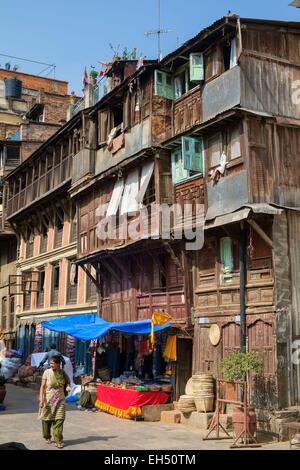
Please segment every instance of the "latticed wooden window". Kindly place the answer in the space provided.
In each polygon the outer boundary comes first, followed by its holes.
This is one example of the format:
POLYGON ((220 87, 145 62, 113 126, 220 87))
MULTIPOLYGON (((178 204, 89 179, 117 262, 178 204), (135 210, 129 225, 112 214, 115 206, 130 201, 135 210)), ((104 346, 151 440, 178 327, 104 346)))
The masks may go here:
POLYGON ((52 289, 51 304, 54 305, 58 305, 59 290, 60 278, 60 269, 59 265, 55 265, 53 266, 52 279, 52 289))

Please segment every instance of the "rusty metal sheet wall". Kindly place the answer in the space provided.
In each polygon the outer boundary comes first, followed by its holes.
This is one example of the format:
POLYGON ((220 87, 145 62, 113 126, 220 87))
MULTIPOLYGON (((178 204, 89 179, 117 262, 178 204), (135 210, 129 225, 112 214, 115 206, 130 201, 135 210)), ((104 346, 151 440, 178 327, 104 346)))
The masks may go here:
POLYGON ((293 82, 300 80, 300 72, 299 68, 288 64, 284 64, 258 57, 244 56, 241 61, 241 73, 242 91, 241 102, 242 106, 248 109, 271 114, 297 118, 300 119, 300 102, 297 104, 293 102, 293 82))
POLYGON ((287 211, 288 223, 289 246, 291 269, 292 300, 292 308, 293 336, 300 336, 300 213, 292 211, 287 211))
MULTIPOLYGON (((288 211, 287 214, 288 221, 289 243, 290 260, 291 270, 292 307, 292 339, 293 341, 300 338, 300 214, 293 211, 288 211)), ((294 394, 295 404, 300 405, 300 364, 293 366, 294 372, 293 390, 294 394)))
POLYGON ((277 360, 278 390, 278 400, 281 407, 293 405, 293 401, 292 366, 291 361, 292 357, 291 352, 291 344, 292 302, 289 253, 288 240, 288 225, 286 212, 281 215, 274 216, 273 227, 273 256, 275 279, 275 290, 276 294, 275 299, 276 321, 277 360))
POLYGON ((242 207, 245 203, 249 202, 248 194, 247 171, 241 171, 241 172, 220 179, 218 183, 214 186, 213 182, 207 184, 208 209, 207 213, 206 220, 210 220, 218 216, 232 212, 242 207))
POLYGON ((241 100, 241 87, 240 68, 239 66, 235 66, 218 77, 205 85, 202 96, 203 104, 203 122, 204 122, 213 118, 219 114, 234 107, 239 105, 241 100))
POLYGON ((298 156, 300 144, 300 128, 278 125, 270 122, 266 123, 258 119, 248 119, 248 126, 249 154, 249 179, 250 197, 252 202, 267 202, 289 207, 300 207, 300 173, 298 170, 298 156))

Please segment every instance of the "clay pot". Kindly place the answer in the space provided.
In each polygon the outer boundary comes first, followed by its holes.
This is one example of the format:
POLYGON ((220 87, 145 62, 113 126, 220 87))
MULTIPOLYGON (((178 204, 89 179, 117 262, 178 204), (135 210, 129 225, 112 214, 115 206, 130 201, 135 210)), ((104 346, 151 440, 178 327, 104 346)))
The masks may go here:
MULTIPOLYGON (((238 437, 244 428, 245 421, 245 417, 244 412, 242 407, 240 407, 235 409, 232 416, 232 420, 233 430, 236 437, 238 437)), ((256 423, 256 416, 255 409, 249 406, 248 411, 247 420, 249 433, 251 437, 254 437, 257 428, 256 423)))
POLYGON ((6 395, 6 389, 5 385, 0 385, 0 404, 2 404, 6 395))

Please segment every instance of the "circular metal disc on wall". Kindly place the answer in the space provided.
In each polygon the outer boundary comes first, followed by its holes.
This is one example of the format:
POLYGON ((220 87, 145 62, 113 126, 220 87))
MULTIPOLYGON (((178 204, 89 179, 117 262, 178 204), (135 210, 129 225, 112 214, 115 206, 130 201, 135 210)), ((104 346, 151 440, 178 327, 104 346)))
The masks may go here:
POLYGON ((221 338, 221 331, 220 327, 216 324, 212 324, 210 327, 209 332, 209 337, 211 344, 215 346, 218 345, 219 342, 221 338))

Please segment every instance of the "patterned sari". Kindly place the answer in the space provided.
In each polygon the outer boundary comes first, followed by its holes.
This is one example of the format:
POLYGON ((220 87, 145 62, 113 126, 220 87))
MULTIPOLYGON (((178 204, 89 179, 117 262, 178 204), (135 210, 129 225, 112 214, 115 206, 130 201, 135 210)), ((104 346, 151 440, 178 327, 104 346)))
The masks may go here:
POLYGON ((46 396, 44 408, 40 409, 39 416, 42 420, 50 421, 63 420, 65 419, 65 398, 64 389, 66 384, 69 384, 69 379, 67 375, 63 370, 59 370, 55 372, 51 369, 47 369, 43 375, 42 380, 46 380, 46 396))

